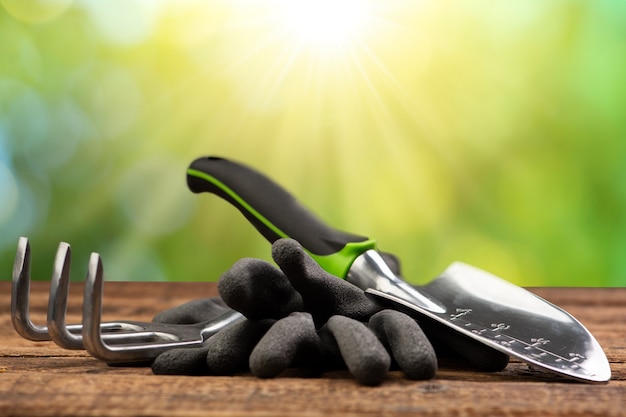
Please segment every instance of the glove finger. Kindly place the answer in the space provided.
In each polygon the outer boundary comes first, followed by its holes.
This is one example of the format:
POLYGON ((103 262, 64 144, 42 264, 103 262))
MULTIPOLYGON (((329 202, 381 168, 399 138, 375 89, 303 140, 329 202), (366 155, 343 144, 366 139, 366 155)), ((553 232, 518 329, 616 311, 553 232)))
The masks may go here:
POLYGON ((159 375, 206 375, 210 373, 206 362, 206 358, 208 347, 202 346, 197 348, 179 348, 167 350, 159 355, 152 363, 151 368, 153 373, 159 375))
POLYGON ((212 298, 205 298, 193 300, 175 307, 165 310, 154 316, 152 321, 157 323, 172 324, 188 324, 197 323, 213 319, 225 312, 228 308, 222 299, 217 296, 212 298))
POLYGON ((396 310, 384 310, 372 316, 369 321, 369 327, 373 332, 391 352, 393 358, 404 373, 409 379, 420 380, 430 379, 435 376, 437 369, 437 359, 434 349, 426 336, 416 321, 407 315, 396 310))
POLYGON ((328 328, 327 323, 317 330, 320 341, 320 345, 319 349, 320 353, 320 366, 325 369, 346 368, 346 364, 342 356, 334 336, 328 328))
POLYGON ((273 318, 277 319, 287 316, 292 312, 302 309, 302 300, 300 295, 293 287, 285 275, 278 268, 260 259, 244 258, 238 261, 220 277, 218 284, 218 290, 225 303, 232 308, 240 312, 249 319, 273 318))
POLYGON ((304 312, 295 312, 276 322, 266 333, 253 350, 249 358, 249 366, 252 373, 261 378, 269 378, 277 376, 300 360, 306 358, 310 361, 318 357, 319 339, 311 315, 304 312))
POLYGON ((333 336, 336 342, 342 357, 350 372, 361 384, 374 386, 380 384, 385 378, 390 367, 391 359, 386 349, 378 339, 375 334, 368 329, 366 325, 360 322, 344 316, 334 315, 328 321, 326 325, 328 330, 333 336))
POLYGON ((207 349, 205 360, 209 373, 217 375, 229 375, 239 371, 247 370, 248 364, 248 359, 255 346, 262 337, 276 321, 272 319, 252 320, 246 319, 231 325, 215 334, 206 341, 203 347, 207 349))
POLYGON ((503 353, 467 337, 448 329, 439 329, 434 330, 424 328, 425 331, 430 341, 433 343, 435 350, 439 356, 446 356, 447 352, 461 357, 468 361, 471 365, 479 370, 487 372, 495 372, 503 370, 508 364, 509 360, 509 356, 503 353))
POLYGON ((304 250, 298 242, 292 239, 278 239, 272 246, 272 257, 297 291, 301 294, 305 310, 311 313, 316 324, 320 325, 324 323, 333 315, 341 315, 361 321, 367 321, 370 316, 382 308, 374 302, 366 297, 363 291, 357 287, 323 270, 304 250))

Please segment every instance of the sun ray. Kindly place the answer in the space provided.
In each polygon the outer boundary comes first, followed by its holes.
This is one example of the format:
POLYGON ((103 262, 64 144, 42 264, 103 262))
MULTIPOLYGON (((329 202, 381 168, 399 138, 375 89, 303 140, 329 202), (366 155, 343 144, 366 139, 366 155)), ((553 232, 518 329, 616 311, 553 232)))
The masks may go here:
MULTIPOLYGON (((399 104, 404 114, 408 115, 415 132, 421 132, 419 139, 407 143, 408 138, 404 137, 395 120, 399 115, 396 111, 393 116, 389 110, 389 102, 380 99, 362 62, 352 53, 353 60, 361 75, 375 99, 377 107, 376 111, 381 115, 379 123, 380 130, 396 135, 393 140, 386 142, 389 146, 389 152, 394 155, 393 159, 396 161, 395 168, 401 170, 401 177, 406 180, 405 188, 412 197, 412 201, 418 206, 423 213, 428 212, 428 207, 418 189, 409 179, 417 173, 413 166, 416 153, 410 152, 395 152, 395 149, 415 149, 426 146, 440 159, 445 162, 446 169, 465 192, 474 195, 476 201, 487 201, 482 196, 482 191, 479 185, 468 173, 464 164, 458 161, 455 153, 449 151, 445 145, 434 139, 445 136, 445 129, 438 121, 431 117, 432 113, 425 109, 421 103, 409 94, 407 90, 368 45, 360 41, 356 43, 359 48, 381 73, 393 96, 393 100, 399 104)), ((491 205, 483 204, 483 212, 495 214, 491 205)), ((434 233, 439 234, 435 228, 434 233)))
POLYGON ((264 97, 260 104, 260 108, 270 108, 272 103, 279 95, 279 90, 284 87, 285 82, 296 63, 297 58, 299 54, 299 50, 298 45, 292 44, 285 47, 279 52, 274 60, 270 64, 265 74, 258 80, 262 87, 263 85, 264 97))

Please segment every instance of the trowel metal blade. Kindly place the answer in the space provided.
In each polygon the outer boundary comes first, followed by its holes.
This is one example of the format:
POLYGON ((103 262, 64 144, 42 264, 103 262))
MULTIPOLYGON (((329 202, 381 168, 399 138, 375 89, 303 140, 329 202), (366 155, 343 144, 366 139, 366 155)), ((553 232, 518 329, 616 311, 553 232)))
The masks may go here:
POLYGON ((608 361, 600 345, 589 331, 569 313, 532 293, 483 270, 457 261, 449 267, 437 278, 427 285, 414 288, 419 292, 445 306, 445 312, 433 311, 416 305, 393 294, 374 289, 367 289, 366 293, 379 299, 383 299, 419 320, 425 318, 438 323, 531 365, 565 377, 584 382, 602 383, 610 380, 611 372, 608 361))

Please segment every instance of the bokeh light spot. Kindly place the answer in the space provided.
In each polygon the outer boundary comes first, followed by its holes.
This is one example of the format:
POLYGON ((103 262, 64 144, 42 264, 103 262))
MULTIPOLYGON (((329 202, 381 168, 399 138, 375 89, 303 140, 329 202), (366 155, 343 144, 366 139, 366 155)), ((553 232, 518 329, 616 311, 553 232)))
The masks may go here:
POLYGON ((15 142, 17 149, 26 154, 34 150, 49 137, 50 127, 49 109, 44 99, 36 90, 26 87, 17 96, 8 103, 6 113, 7 119, 11 121, 9 134, 15 142))
POLYGON ((13 248, 16 241, 19 236, 28 235, 37 222, 46 217, 49 205, 49 195, 42 187, 41 191, 34 192, 31 185, 17 177, 9 168, 9 167, 0 161, 0 190, 3 194, 0 206, 0 249, 9 247, 13 248))
POLYGON ((189 193, 184 180, 185 165, 180 163, 172 158, 164 156, 154 156, 140 162, 128 169, 119 183, 117 201, 119 201, 120 207, 131 227, 149 235, 157 236, 173 232, 181 227, 187 220, 191 211, 189 193))
POLYGON ((37 48, 31 40, 27 38, 22 38, 18 44, 19 58, 22 67, 30 78, 39 82, 41 81, 43 74, 43 65, 40 53, 37 48))
POLYGON ((15 179, 11 171, 0 158, 0 191, 2 194, 2 202, 0 205, 0 225, 8 222, 14 216, 18 201, 18 191, 15 179))
POLYGON ((145 41, 153 34, 162 2, 150 0, 110 0, 104 1, 96 0, 80 1, 81 6, 85 8, 103 40, 115 45, 131 46, 145 41))
POLYGON ((143 107, 143 96, 132 74, 120 67, 104 67, 99 75, 97 82, 91 90, 91 112, 98 123, 99 134, 105 139, 115 138, 125 133, 136 121, 143 107))
POLYGON ((72 3, 72 0, 0 0, 0 4, 8 11, 11 16, 20 21, 27 23, 42 23, 50 21, 58 17, 66 11, 72 3))
POLYGON ((28 164, 34 172, 43 172, 48 176, 52 176, 56 170, 63 167, 75 154, 78 146, 81 141, 85 139, 87 130, 87 122, 84 114, 70 100, 64 100, 49 108, 50 116, 50 132, 48 133, 51 139, 42 141, 37 147, 32 149, 29 153, 28 164))

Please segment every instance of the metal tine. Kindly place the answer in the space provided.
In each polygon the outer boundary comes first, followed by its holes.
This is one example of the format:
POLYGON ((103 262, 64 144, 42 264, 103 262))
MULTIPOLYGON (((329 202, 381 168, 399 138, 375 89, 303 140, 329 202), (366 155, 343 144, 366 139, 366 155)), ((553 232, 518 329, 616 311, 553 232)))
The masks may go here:
POLYGON ((12 276, 11 318, 14 329, 23 337, 29 340, 36 341, 50 341, 47 326, 35 325, 30 318, 30 265, 31 251, 28 239, 24 237, 20 237, 18 243, 18 247, 13 267, 12 276))
POLYGON ((111 346, 104 340, 100 330, 102 309, 103 288, 104 284, 102 262, 98 253, 92 253, 89 262, 85 286, 83 310, 83 342, 87 351, 93 356, 112 365, 117 364, 138 364, 150 362, 161 353, 172 348, 193 347, 200 347, 206 339, 224 328, 243 318, 241 314, 234 310, 229 310, 215 319, 195 324, 168 324, 133 322, 139 325, 143 325, 144 332, 141 332, 146 341, 138 343, 137 338, 128 338, 128 335, 120 335, 120 340, 129 343, 111 346))
MULTIPOLYGON (((63 348, 70 349, 84 349, 82 342, 82 324, 76 324, 66 325, 66 314, 69 289, 71 250, 69 243, 61 242, 57 251, 51 284, 48 306, 48 326, 34 324, 30 318, 30 278, 31 250, 28 238, 20 236, 14 264, 12 278, 11 316, 13 327, 24 338, 34 341, 53 341, 63 348)), ((138 341, 142 340, 142 335, 134 333, 127 337, 123 336, 129 332, 135 332, 143 328, 128 322, 105 322, 100 325, 106 340, 115 343, 121 338, 122 343, 128 343, 128 339, 136 337, 138 341)))
POLYGON ((85 298, 83 306, 83 324, 66 324, 67 301, 69 292, 71 253, 70 245, 64 242, 60 243, 55 259, 48 306, 48 326, 36 325, 30 320, 30 270, 31 250, 28 238, 20 237, 13 269, 11 310, 13 326, 22 337, 35 341, 48 341, 52 340, 60 346, 69 349, 87 349, 92 355, 111 364, 124 363, 142 363, 151 361, 160 353, 170 348, 200 346, 204 340, 223 328, 242 318, 241 314, 233 310, 229 310, 214 320, 188 325, 164 324, 134 321, 101 322, 101 308, 103 284, 102 264, 99 255, 94 253, 91 257, 85 287, 85 298))
MULTIPOLYGON (((30 288, 31 278, 30 274, 31 250, 28 238, 20 236, 13 269, 12 284, 12 323, 16 331, 24 338, 34 341, 48 341, 52 340, 49 326, 34 324, 30 318, 30 288)), ((73 338, 71 342, 64 343, 62 347, 73 349, 83 349, 82 344, 75 339, 80 337, 82 326, 77 324, 65 325, 65 313, 67 302, 67 293, 69 289, 69 270, 70 248, 67 243, 61 242, 56 256, 48 307, 48 321, 50 323, 51 311, 56 310, 51 314, 62 318, 56 322, 62 322, 64 329, 54 329, 52 333, 70 333, 67 339, 73 338), (59 281, 62 277, 66 282, 59 281), (58 280, 60 285, 54 285, 58 280), (58 313, 62 310, 62 315, 58 313)))
MULTIPOLYGON (((71 249, 69 244, 61 242, 57 251, 51 281, 47 320, 50 339, 62 348, 79 350, 84 348, 82 340, 82 325, 78 324, 70 325, 66 325, 67 303, 69 293, 71 254, 71 249)), ((100 330, 106 332, 105 337, 114 340, 117 334, 125 332, 134 332, 141 329, 140 327, 130 323, 120 322, 106 322, 100 324, 100 330)))
POLYGON ((48 331, 50 338, 62 347, 69 349, 83 349, 82 338, 76 334, 72 333, 66 325, 67 301, 69 289, 69 279, 71 259, 71 249, 68 243, 61 242, 56 254, 51 281, 50 292, 47 317, 48 331))

